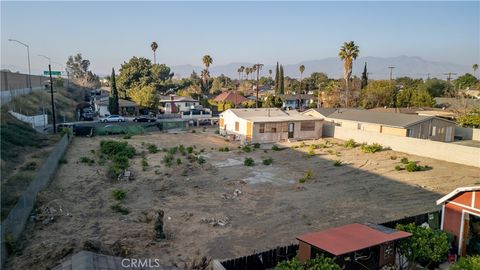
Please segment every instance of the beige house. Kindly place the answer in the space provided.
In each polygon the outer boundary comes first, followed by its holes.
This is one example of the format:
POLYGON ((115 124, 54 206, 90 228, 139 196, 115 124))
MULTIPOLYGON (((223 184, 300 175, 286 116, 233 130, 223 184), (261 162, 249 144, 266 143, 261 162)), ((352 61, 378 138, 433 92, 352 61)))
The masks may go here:
POLYGON ((446 142, 450 142, 454 140, 456 122, 432 116, 425 116, 412 114, 394 113, 357 109, 347 109, 319 108, 317 109, 311 109, 303 113, 303 114, 325 120, 325 124, 329 124, 348 128, 381 133, 392 135, 446 142))
POLYGON ((221 135, 226 135, 236 140, 240 140, 243 143, 261 143, 298 140, 311 139, 317 139, 321 137, 323 120, 318 118, 302 114, 294 110, 289 110, 285 111, 278 108, 256 108, 251 109, 230 109, 220 114, 219 121, 219 127, 221 135))

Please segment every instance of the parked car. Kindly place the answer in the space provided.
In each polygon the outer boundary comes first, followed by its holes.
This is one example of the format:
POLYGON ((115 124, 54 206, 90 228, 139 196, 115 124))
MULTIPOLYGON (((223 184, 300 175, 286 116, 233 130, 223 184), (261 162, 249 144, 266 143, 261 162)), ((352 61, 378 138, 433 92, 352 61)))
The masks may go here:
POLYGON ((155 122, 156 120, 156 119, 150 116, 144 115, 136 117, 132 120, 135 122, 155 122))
POLYGON ((127 133, 125 128, 121 126, 117 125, 105 125, 107 126, 103 127, 103 131, 108 135, 112 135, 125 134, 127 133))
POLYGON ((105 117, 100 120, 100 121, 105 123, 112 122, 125 122, 125 118, 119 115, 111 115, 106 117, 105 117))

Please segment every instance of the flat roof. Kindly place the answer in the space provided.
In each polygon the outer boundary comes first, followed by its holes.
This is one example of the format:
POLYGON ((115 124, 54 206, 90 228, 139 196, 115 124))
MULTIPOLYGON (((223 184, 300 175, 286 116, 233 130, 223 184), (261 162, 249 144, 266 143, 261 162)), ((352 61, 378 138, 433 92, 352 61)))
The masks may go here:
POLYGON ((411 236, 411 234, 406 232, 400 231, 382 226, 383 225, 354 223, 318 232, 308 233, 297 237, 297 240, 307 243, 317 248, 325 251, 335 256, 338 256, 378 245, 384 243, 405 238, 411 236))
POLYGON ((264 122, 264 123, 273 122, 300 121, 319 121, 323 120, 312 116, 304 115, 295 110, 284 110, 277 108, 246 108, 244 109, 230 109, 226 111, 230 111, 238 117, 253 122, 259 123, 264 122))

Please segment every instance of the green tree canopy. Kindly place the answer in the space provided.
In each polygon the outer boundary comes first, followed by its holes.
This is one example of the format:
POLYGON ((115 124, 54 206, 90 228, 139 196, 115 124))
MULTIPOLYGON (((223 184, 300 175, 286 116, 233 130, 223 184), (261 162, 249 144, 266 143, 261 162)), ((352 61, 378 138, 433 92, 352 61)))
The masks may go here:
POLYGON ((116 77, 115 72, 113 67, 112 69, 112 73, 110 77, 110 88, 111 86, 109 101, 109 105, 108 107, 110 114, 117 115, 119 114, 118 89, 117 91, 116 82, 116 77))
POLYGON ((468 87, 470 87, 474 85, 478 82, 478 79, 474 76, 468 73, 465 74, 459 77, 454 81, 455 85, 458 89, 464 89, 468 87))
POLYGON ((263 108, 281 108, 283 104, 283 102, 281 98, 277 96, 272 95, 268 95, 262 105, 263 108))
POLYGON ((480 255, 475 255, 473 256, 469 256, 460 258, 460 260, 456 263, 454 265, 450 266, 450 270, 476 270, 480 269, 480 255))
POLYGON ((424 84, 419 85, 419 89, 424 89, 428 91, 431 96, 436 97, 440 97, 446 95, 450 87, 447 82, 439 79, 434 78, 432 79, 426 80, 424 84))
POLYGON ((391 98, 394 93, 394 89, 391 84, 389 80, 378 80, 370 82, 367 86, 363 91, 361 95, 361 103, 362 107, 366 108, 370 108, 395 105, 391 104, 391 98))
POLYGON ((158 109, 158 96, 157 96, 155 87, 152 85, 138 85, 134 87, 129 91, 129 95, 128 97, 133 101, 142 107, 147 108, 154 110, 158 109))
POLYGON ((89 60, 82 58, 82 54, 78 53, 73 56, 69 56, 69 57, 66 63, 66 68, 69 73, 69 75, 74 83, 84 87, 91 88, 98 88, 100 85, 100 81, 98 76, 89 70, 90 62, 89 60))

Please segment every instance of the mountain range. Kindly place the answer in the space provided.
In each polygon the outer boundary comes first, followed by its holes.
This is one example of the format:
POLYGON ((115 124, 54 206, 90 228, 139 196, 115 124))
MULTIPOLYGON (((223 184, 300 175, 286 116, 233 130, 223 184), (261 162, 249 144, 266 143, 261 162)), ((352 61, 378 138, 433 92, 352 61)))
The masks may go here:
MULTIPOLYGON (((397 77, 406 76, 414 78, 427 78, 427 76, 445 79, 448 75, 445 74, 452 72, 452 78, 468 73, 472 73, 471 67, 461 65, 447 62, 439 62, 426 60, 420 57, 414 56, 384 57, 363 57, 357 58, 354 62, 352 76, 356 75, 360 78, 366 62, 370 79, 387 79, 391 76, 389 67, 395 67, 392 71, 393 78, 397 77)), ((299 66, 303 64, 305 67, 305 71, 302 77, 307 77, 314 72, 323 72, 332 78, 342 78, 343 74, 343 62, 337 57, 332 57, 319 60, 312 60, 300 62, 296 64, 283 64, 285 76, 300 78, 299 66)), ((218 76, 223 74, 232 78, 239 78, 237 70, 240 66, 251 67, 254 63, 245 63, 232 63, 224 65, 212 65, 210 68, 210 76, 218 76)), ((176 77, 188 77, 195 70, 199 75, 204 66, 188 65, 171 66, 172 71, 176 74, 176 77)), ((268 69, 272 70, 272 76, 275 76, 275 64, 273 65, 265 65, 260 72, 260 76, 269 76, 268 69)))

